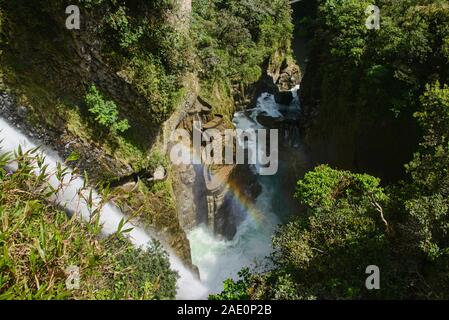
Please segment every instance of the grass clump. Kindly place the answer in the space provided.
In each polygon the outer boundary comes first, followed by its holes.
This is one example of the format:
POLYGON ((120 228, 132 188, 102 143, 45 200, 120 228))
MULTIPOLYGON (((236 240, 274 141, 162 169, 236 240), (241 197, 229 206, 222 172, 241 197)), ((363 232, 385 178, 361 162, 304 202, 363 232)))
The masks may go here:
POLYGON ((53 188, 47 182, 51 175, 64 178, 64 170, 53 173, 45 173, 42 157, 37 154, 37 149, 23 154, 20 150, 15 156, 0 154, 0 253, 0 299, 173 299, 176 294, 177 273, 171 270, 167 254, 157 242, 141 249, 135 248, 125 236, 128 230, 120 231, 108 237, 99 237, 98 213, 94 210, 90 224, 80 221, 75 214, 71 219, 63 210, 55 207, 48 199, 55 197, 58 191, 53 188), (71 290, 65 285, 68 278, 66 271, 69 266, 78 266, 80 273, 80 282, 79 289, 71 290), (3 169, 14 161, 19 164, 16 172, 10 173, 3 169), (32 173, 36 166, 41 167, 42 174, 38 176, 32 173))

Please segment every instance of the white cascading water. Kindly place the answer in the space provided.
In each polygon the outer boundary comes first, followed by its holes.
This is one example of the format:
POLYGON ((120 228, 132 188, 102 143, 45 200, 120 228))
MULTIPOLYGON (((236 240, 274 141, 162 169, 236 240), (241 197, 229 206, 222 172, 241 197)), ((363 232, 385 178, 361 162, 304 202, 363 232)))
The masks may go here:
MULTIPOLYGON (((272 237, 277 227, 281 222, 281 217, 290 214, 283 212, 274 212, 273 201, 282 191, 282 183, 276 182, 276 177, 258 176, 258 180, 262 187, 262 191, 255 203, 248 207, 236 198, 235 204, 241 205, 246 214, 244 221, 240 224, 233 240, 227 241, 218 239, 204 226, 197 227, 188 234, 191 246, 193 263, 199 268, 202 281, 208 288, 210 293, 217 293, 223 291, 223 281, 229 278, 238 279, 238 273, 242 268, 256 265, 271 253, 272 249, 271 243, 272 237)), ((259 98, 256 108, 235 113, 233 121, 237 129, 257 129, 264 128, 257 120, 257 116, 262 113, 274 118, 283 117, 279 110, 281 106, 276 103, 273 94, 263 93, 259 98)), ((300 86, 296 86, 292 91, 294 99, 290 106, 282 106, 294 112, 298 111, 299 106, 297 93, 300 86)), ((257 165, 253 169, 257 172, 257 165)), ((265 150, 257 150, 261 152, 265 150)))
MULTIPOLYGON (((90 221, 90 210, 88 205, 79 194, 79 190, 83 189, 84 182, 82 178, 78 177, 73 177, 70 170, 69 174, 64 178, 63 183, 72 182, 63 188, 54 201, 71 212, 76 212, 86 221, 90 221)), ((208 290, 194 275, 191 271, 184 266, 180 259, 168 250, 171 268, 179 273, 177 299, 203 299, 207 297, 208 290)), ((0 118, 0 152, 15 152, 20 145, 24 151, 35 148, 38 144, 34 143, 13 126, 0 118)), ((101 208, 100 221, 103 227, 102 231, 106 235, 116 232, 122 219, 126 219, 122 212, 116 207, 108 203, 101 208)), ((124 229, 133 228, 129 235, 133 244, 138 247, 146 246, 151 242, 153 237, 140 228, 134 226, 128 223, 124 225, 124 229)), ((52 151, 42 147, 41 151, 45 156, 45 164, 48 165, 47 172, 55 172, 57 167, 57 162, 62 163, 57 154, 52 151)), ((49 182, 54 188, 58 188, 61 184, 56 177, 52 175, 49 182)), ((94 203, 99 203, 100 198, 97 193, 93 191, 93 195, 94 203)), ((36 174, 39 174, 39 169, 36 167, 36 174)), ((86 195, 90 191, 85 191, 86 195)))

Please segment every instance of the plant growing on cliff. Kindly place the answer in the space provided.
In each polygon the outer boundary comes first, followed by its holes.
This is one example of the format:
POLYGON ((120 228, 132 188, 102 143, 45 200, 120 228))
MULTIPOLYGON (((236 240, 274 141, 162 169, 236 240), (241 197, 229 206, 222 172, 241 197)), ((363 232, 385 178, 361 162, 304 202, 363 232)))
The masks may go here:
POLYGON ((102 95, 93 84, 89 89, 89 90, 85 97, 85 101, 89 109, 89 112, 95 116, 95 120, 101 125, 107 128, 113 132, 118 132, 122 133, 129 129, 130 127, 127 119, 119 120, 119 114, 117 109, 117 105, 112 101, 105 101, 102 95))

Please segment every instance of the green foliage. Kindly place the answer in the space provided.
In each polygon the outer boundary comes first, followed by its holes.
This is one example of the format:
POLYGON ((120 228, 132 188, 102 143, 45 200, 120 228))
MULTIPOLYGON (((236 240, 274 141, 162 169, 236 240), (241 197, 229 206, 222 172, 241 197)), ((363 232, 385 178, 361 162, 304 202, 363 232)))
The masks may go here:
POLYGON ((154 170, 161 166, 165 168, 169 168, 169 162, 166 155, 160 150, 159 149, 155 149, 150 155, 149 162, 149 170, 154 170))
POLYGON ((436 194, 431 196, 421 196, 415 199, 408 200, 405 204, 405 209, 410 213, 410 219, 406 224, 408 236, 416 238, 409 244, 417 246, 429 259, 434 261, 440 258, 447 258, 449 251, 448 235, 449 229, 449 205, 446 199, 440 194, 436 194))
POLYGON ((94 212, 91 223, 87 224, 79 220, 76 214, 70 219, 64 211, 53 206, 50 201, 59 190, 55 190, 48 183, 49 176, 53 176, 62 181, 68 172, 61 166, 54 172, 46 171, 43 159, 38 153, 37 149, 24 152, 20 148, 15 156, 0 154, 0 253, 0 299, 174 299, 176 292, 177 274, 170 267, 167 254, 157 242, 144 249, 136 249, 124 235, 127 231, 107 237, 99 237, 98 215, 94 212), (67 290, 65 269, 70 266, 77 266, 80 270, 80 288, 75 290, 67 290), (18 170, 13 173, 7 173, 4 168, 17 160, 18 170), (37 177, 33 172, 37 166, 41 172, 37 177))
POLYGON ((400 110, 407 108, 416 109, 418 98, 426 82, 437 79, 443 80, 446 68, 441 62, 445 60, 443 56, 445 48, 441 45, 447 37, 447 31, 449 27, 449 13, 445 4, 440 1, 428 1, 424 4, 416 0, 412 0, 396 2, 392 1, 377 1, 381 11, 381 28, 377 30, 368 30, 365 26, 365 20, 367 16, 364 11, 371 2, 353 0, 349 1, 334 0, 320 2, 319 18, 316 23, 320 25, 317 34, 317 46, 327 48, 326 56, 335 68, 329 65, 322 70, 323 76, 335 79, 335 75, 353 83, 360 82, 355 88, 359 91, 354 95, 358 97, 359 110, 366 106, 371 107, 371 91, 376 94, 375 102, 391 109, 400 110), (377 80, 382 82, 382 86, 373 87, 373 82, 377 80), (383 72, 371 72, 374 68, 383 72), (436 67, 439 63, 443 68, 436 67), (323 44, 330 41, 330 45, 323 44))
POLYGON ((117 42, 118 42, 121 48, 126 49, 132 46, 137 44, 139 40, 144 34, 144 30, 142 24, 134 28, 129 24, 131 24, 126 14, 126 7, 120 6, 114 13, 107 16, 106 21, 107 25, 112 29, 117 38, 117 42))
POLYGON ((327 32, 337 34, 332 40, 331 45, 331 54, 354 64, 358 65, 367 49, 367 36, 369 31, 365 25, 366 16, 364 13, 367 7, 372 4, 372 1, 349 0, 329 0, 324 2, 321 8, 327 32))
POLYGON ((193 4, 193 23, 191 35, 197 49, 200 62, 200 76, 204 79, 221 79, 225 78, 237 83, 251 84, 258 80, 262 73, 261 66, 270 55, 278 48, 285 47, 288 51, 289 36, 292 31, 290 12, 288 1, 281 0, 271 1, 266 0, 262 1, 250 0, 239 1, 203 0, 195 0, 193 4))
POLYGON ((235 282, 234 280, 228 279, 224 281, 224 290, 219 294, 209 296, 209 300, 249 300, 250 297, 248 293, 248 288, 251 283, 252 276, 249 269, 246 268, 241 270, 238 274, 240 279, 235 282))
POLYGON ((222 297, 233 299, 233 293, 245 292, 253 299, 297 299, 324 298, 328 299, 399 298, 439 299, 448 297, 449 259, 449 87, 436 82, 428 86, 420 99, 420 107, 415 116, 423 131, 422 142, 412 161, 406 167, 410 177, 397 186, 391 187, 385 192, 378 179, 368 175, 335 170, 326 165, 320 166, 309 172, 299 181, 295 196, 306 207, 305 212, 280 228, 273 239, 274 252, 272 256, 273 269, 261 274, 253 271, 246 277, 249 281, 236 283, 228 281, 222 297), (365 269, 370 263, 379 266, 382 272, 382 289, 378 291, 369 291, 364 288, 365 269))
POLYGON ((152 120, 158 123, 162 122, 167 118, 168 118, 173 110, 174 102, 177 97, 177 84, 176 86, 177 77, 173 75, 166 75, 166 72, 160 62, 153 55, 147 55, 143 56, 137 56, 132 59, 125 70, 127 78, 135 84, 137 92, 148 100, 148 112, 151 116, 152 120))
POLYGON ((304 297, 311 293, 315 296, 323 298, 358 298, 369 295, 368 291, 363 290, 364 280, 364 261, 374 261, 382 265, 384 269, 388 268, 387 264, 388 251, 386 247, 385 226, 378 210, 385 205, 387 198, 377 179, 368 175, 355 174, 345 171, 338 171, 325 166, 320 166, 305 175, 304 179, 299 181, 296 197, 307 206, 306 214, 281 227, 273 240, 275 250, 273 261, 282 271, 294 276, 299 283, 299 288, 307 288, 308 293, 299 290, 298 295, 304 297))
POLYGON ((122 133, 129 129, 130 127, 127 119, 119 120, 117 105, 112 101, 105 101, 101 94, 93 84, 89 89, 89 90, 85 97, 85 101, 89 109, 89 112, 95 116, 95 120, 101 125, 109 129, 113 132, 118 132, 122 133))
POLYGON ((446 190, 449 186, 447 179, 449 162, 448 155, 449 147, 447 144, 449 136, 449 87, 445 85, 441 87, 439 81, 434 84, 426 86, 426 90, 420 100, 422 108, 414 114, 416 118, 424 131, 421 149, 415 156, 414 160, 409 164, 408 168, 412 175, 414 180, 425 194, 438 190, 446 190))
POLYGON ((408 198, 405 202, 405 209, 411 217, 406 225, 409 235, 413 239, 411 243, 417 246, 429 259, 434 260, 440 259, 447 262, 449 258, 449 147, 449 86, 436 83, 426 86, 426 90, 420 100, 422 108, 414 114, 423 130, 423 137, 419 151, 415 154, 414 158, 406 168, 413 179, 406 190, 408 198))
POLYGON ((306 122, 313 115, 307 139, 323 146, 324 151, 332 146, 337 151, 320 153, 320 162, 347 168, 353 166, 376 175, 389 182, 405 177, 403 164, 409 161, 419 140, 419 131, 412 115, 419 109, 419 98, 425 89, 425 85, 437 81, 447 84, 449 72, 446 50, 446 41, 449 28, 449 12, 446 1, 432 0, 377 1, 343 0, 316 0, 316 15, 309 17, 307 29, 312 30, 308 68, 313 69, 314 73, 306 73, 302 86, 302 107, 306 122), (368 15, 364 11, 370 3, 380 7, 380 30, 368 30, 365 25, 368 15))
POLYGON ((122 1, 107 4, 103 2, 94 8, 96 14, 105 8, 107 13, 101 18, 100 23, 101 36, 106 40, 103 47, 103 52, 110 64, 114 66, 135 89, 139 95, 145 99, 145 107, 152 122, 158 124, 163 122, 170 116, 179 94, 181 78, 191 65, 191 44, 187 35, 179 30, 166 18, 175 14, 176 9, 173 1, 163 0, 165 1, 138 1, 134 3, 129 3, 122 1))
MULTIPOLYGON (((7 17, 7 27, 15 32, 3 34, 2 41, 14 71, 20 78, 24 78, 39 89, 40 101, 48 90, 57 96, 51 100, 79 101, 87 83, 95 82, 100 92, 108 93, 108 97, 115 101, 126 114, 133 127, 127 135, 138 135, 135 131, 150 123, 145 133, 147 141, 153 139, 151 129, 168 118, 176 105, 181 90, 183 77, 192 65, 193 48, 187 30, 181 32, 177 18, 178 8, 172 0, 129 1, 79 0, 79 6, 82 13, 80 38, 74 39, 64 26, 64 8, 72 3, 66 0, 34 1, 19 0, 12 2, 2 2, 0 10, 5 10, 7 17), (87 51, 95 52, 99 70, 78 73, 81 61, 90 61, 87 51), (76 46, 83 42, 87 50, 80 55, 74 50, 67 49, 66 42, 76 46), (101 73, 108 81, 98 81, 97 75, 101 73), (77 74, 68 84, 65 80, 73 73, 77 74), (38 43, 38 47, 30 49, 29 42, 38 43), (20 48, 21 56, 14 53, 14 48, 20 48), (23 65, 28 65, 25 70, 19 69, 23 65), (55 38, 62 39, 57 43, 53 42, 55 38), (29 21, 25 26, 21 21, 29 21)), ((66 110, 61 110, 59 116, 64 116, 66 110)))
POLYGON ((340 171, 334 170, 327 166, 321 166, 312 171, 307 173, 303 180, 298 181, 297 191, 295 195, 299 200, 311 208, 320 208, 324 210, 330 210, 341 205, 341 201, 346 199, 352 204, 359 202, 363 205, 373 201, 382 201, 386 199, 382 189, 379 185, 380 181, 376 178, 365 174, 352 174, 346 171, 340 171))
POLYGON ((156 243, 145 250, 141 249, 136 249, 130 246, 128 246, 118 254, 113 254, 111 258, 114 265, 117 271, 110 280, 110 286, 114 289, 110 292, 113 296, 107 299, 122 299, 125 297, 128 299, 173 299, 176 295, 176 282, 179 276, 174 272, 166 272, 171 268, 166 254, 159 243, 156 243))

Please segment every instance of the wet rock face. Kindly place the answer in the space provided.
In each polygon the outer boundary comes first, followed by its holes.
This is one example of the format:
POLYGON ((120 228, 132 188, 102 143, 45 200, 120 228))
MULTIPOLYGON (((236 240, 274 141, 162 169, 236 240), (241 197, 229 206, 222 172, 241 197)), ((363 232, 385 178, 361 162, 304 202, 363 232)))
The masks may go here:
POLYGON ((274 93, 276 102, 283 105, 289 105, 293 100, 293 93, 289 90, 300 84, 301 80, 301 72, 299 66, 292 62, 284 61, 280 74, 277 80, 275 79, 275 83, 278 89, 277 92, 274 93))
POLYGON ((242 222, 243 218, 243 213, 239 207, 237 201, 231 192, 226 192, 223 203, 218 209, 215 215, 214 227, 215 235, 219 237, 223 238, 227 240, 232 240, 237 232, 238 225, 242 222))
POLYGON ((263 113, 262 113, 257 116, 257 121, 262 125, 267 128, 272 129, 279 129, 281 126, 283 119, 280 117, 273 117, 263 113))
POLYGON ((293 63, 289 63, 285 62, 287 63, 282 67, 284 67, 281 71, 279 78, 276 83, 280 91, 288 91, 295 86, 300 84, 301 78, 301 72, 299 66, 293 63))
POLYGON ((180 222, 184 230, 191 230, 200 224, 207 222, 207 202, 206 198, 207 190, 205 184, 201 167, 198 165, 188 165, 186 166, 176 166, 174 169, 173 185, 180 222))
POLYGON ((246 106, 249 108, 254 108, 257 104, 257 100, 262 93, 266 92, 275 95, 275 101, 279 104, 286 105, 290 105, 294 98, 293 94, 290 90, 300 84, 301 80, 301 69, 292 59, 285 58, 281 64, 277 65, 270 65, 267 71, 257 83, 247 90, 247 93, 250 93, 252 97, 250 103, 246 106))
MULTIPOLYGON (((183 229, 187 232, 199 225, 207 222, 208 209, 207 208, 207 190, 203 174, 202 165, 173 165, 172 170, 174 197, 180 223, 183 229)), ((172 145, 169 138, 173 131, 179 128, 186 130, 192 134, 194 121, 204 121, 201 115, 203 111, 204 102, 199 101, 196 92, 191 92, 187 97, 182 109, 179 113, 172 115, 171 119, 164 124, 164 132, 166 143, 165 150, 169 155, 172 145)))

